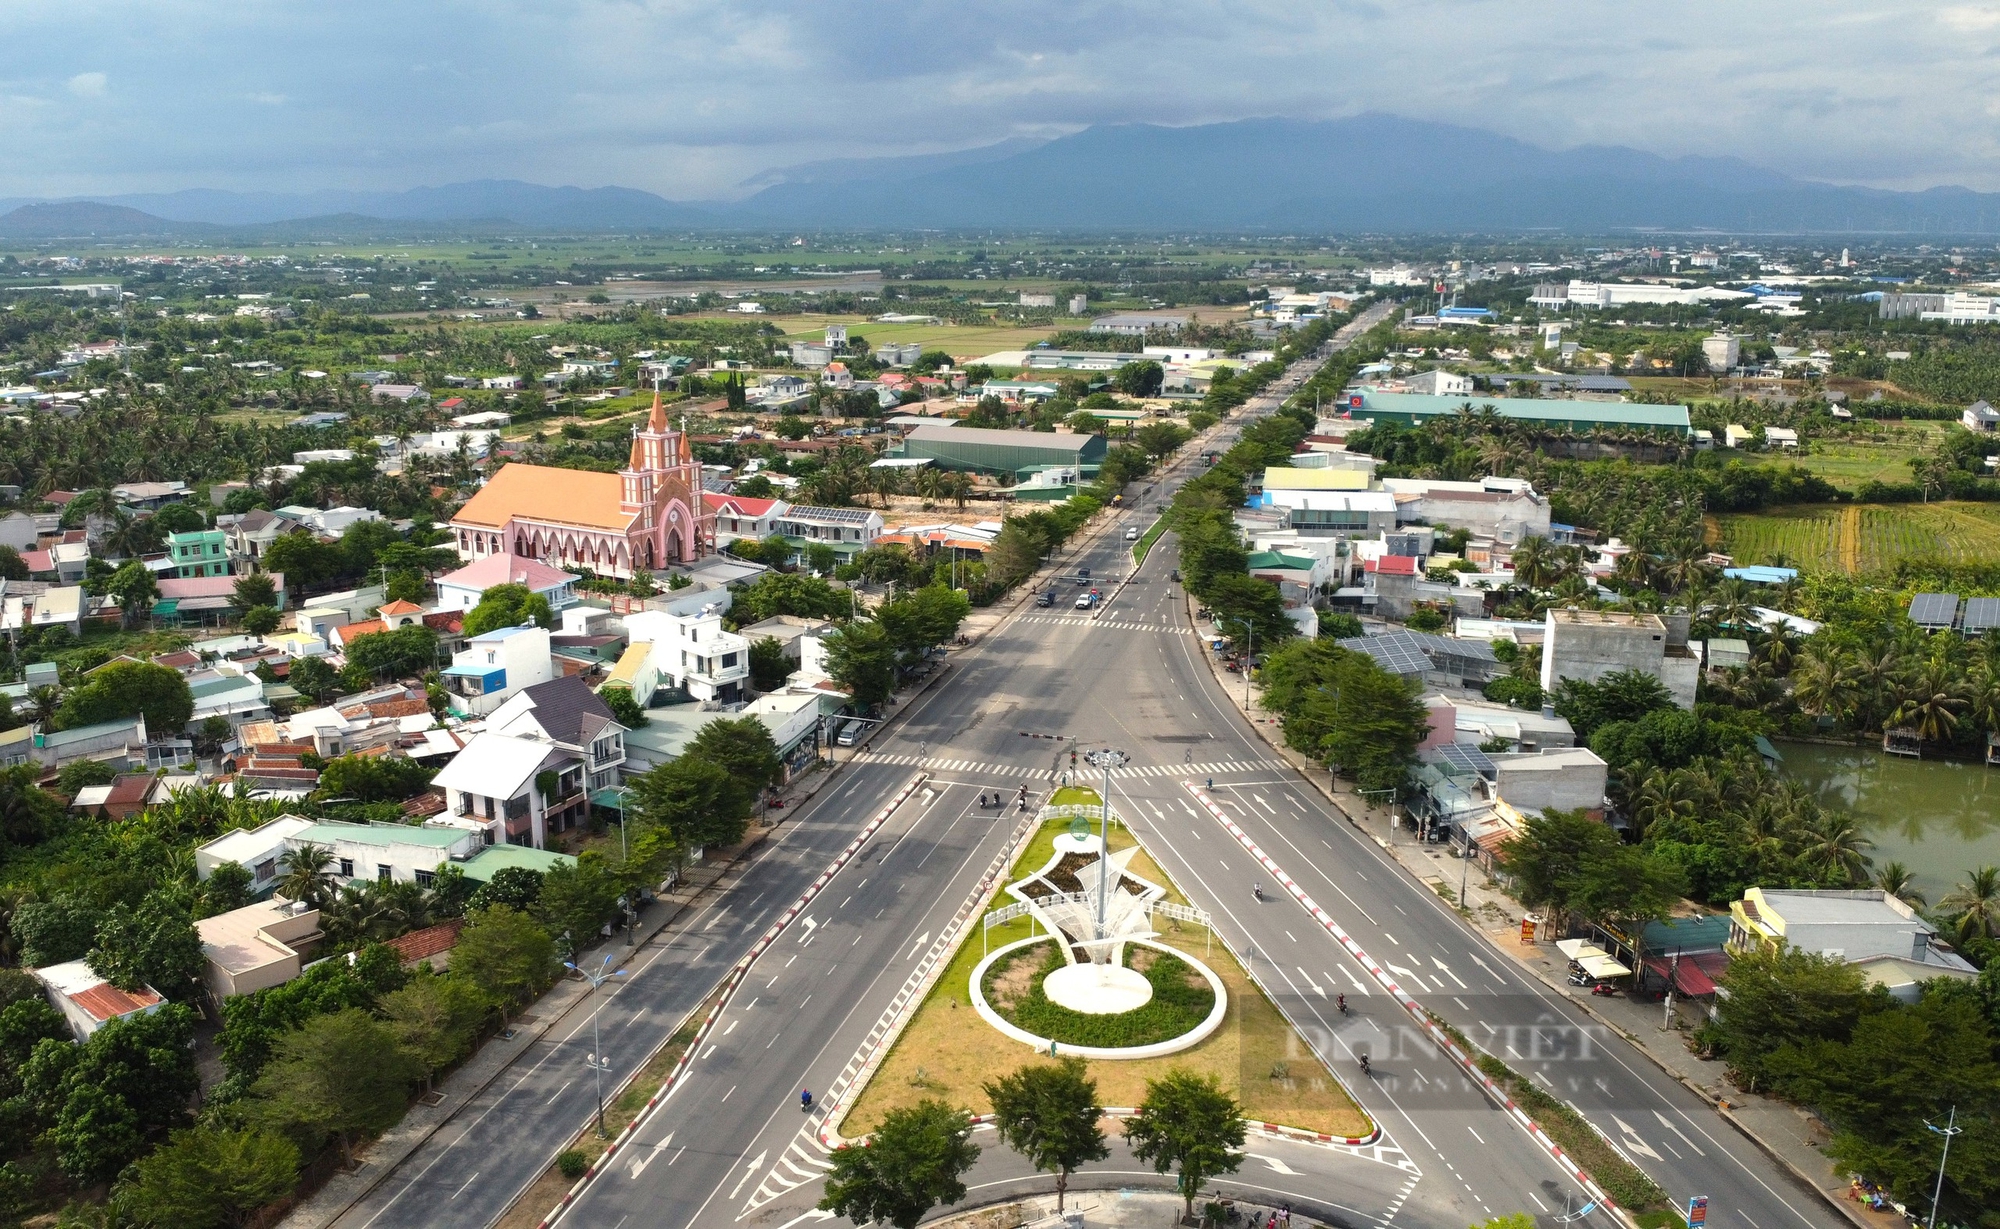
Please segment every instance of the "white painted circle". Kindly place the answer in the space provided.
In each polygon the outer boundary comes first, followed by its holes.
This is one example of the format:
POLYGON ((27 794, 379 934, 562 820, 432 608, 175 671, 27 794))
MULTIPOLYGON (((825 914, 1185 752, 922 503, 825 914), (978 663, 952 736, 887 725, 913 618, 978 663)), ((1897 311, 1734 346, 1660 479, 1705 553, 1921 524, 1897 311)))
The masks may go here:
POLYGON ((1152 985, 1144 975, 1131 968, 1109 964, 1082 963, 1060 967, 1043 980, 1043 989, 1049 999, 1059 1005, 1081 1013, 1103 1015, 1123 1013, 1145 1005, 1153 995, 1152 985))

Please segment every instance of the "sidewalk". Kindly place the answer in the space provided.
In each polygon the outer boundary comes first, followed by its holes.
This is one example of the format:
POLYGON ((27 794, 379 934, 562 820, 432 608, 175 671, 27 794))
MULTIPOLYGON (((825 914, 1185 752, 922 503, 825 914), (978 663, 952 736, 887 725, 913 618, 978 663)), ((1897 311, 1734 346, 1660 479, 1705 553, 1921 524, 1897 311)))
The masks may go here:
MULTIPOLYGON (((1741 1091, 1728 1084, 1722 1062, 1701 1059, 1687 1048, 1688 1030, 1662 1027, 1663 1006, 1623 997, 1596 997, 1566 984, 1566 963, 1550 944, 1524 945, 1518 941, 1523 909, 1482 871, 1436 846, 1426 845, 1392 823, 1382 808, 1368 808, 1348 787, 1330 780, 1326 768, 1284 745, 1276 714, 1266 710, 1254 693, 1245 716, 1259 735, 1352 824, 1363 831, 1427 887, 1455 902, 1464 874, 1465 915, 1494 950, 1565 997, 1587 1015, 1615 1031, 1662 1070, 1715 1107, 1719 1115, 1759 1149, 1856 1224, 1872 1229, 1901 1229, 1907 1222, 1892 1213, 1873 1213, 1846 1198, 1849 1180, 1820 1150, 1829 1135, 1819 1119, 1786 1102, 1741 1091)), ((1243 688, 1243 676, 1229 674, 1204 646, 1204 656, 1226 696, 1243 688)), ((1196 602, 1188 598, 1191 619, 1196 602)))

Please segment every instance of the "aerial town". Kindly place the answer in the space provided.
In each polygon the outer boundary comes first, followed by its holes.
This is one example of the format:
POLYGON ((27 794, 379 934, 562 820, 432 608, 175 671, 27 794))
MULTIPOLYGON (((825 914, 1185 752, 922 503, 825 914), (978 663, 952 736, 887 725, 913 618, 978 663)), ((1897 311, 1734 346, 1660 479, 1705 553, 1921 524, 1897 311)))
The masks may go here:
MULTIPOLYGON (((1613 108, 1608 145, 1402 102, 1268 119, 1139 121, 1066 94, 1063 128, 979 128, 951 93, 824 163, 758 144, 765 119, 645 112, 730 169, 536 171, 589 189, 431 170, 476 165, 463 113, 441 93, 410 114, 431 146, 345 111, 327 121, 386 160, 365 175, 256 110, 226 157, 197 142, 173 177, 54 110, 96 108, 150 132, 137 78, 77 63, 30 110, 0 204, 0 1222, 46 1229, 514 1229, 885 1224, 902 1229, 1638 1229, 2000 1227, 2000 333, 1999 208, 1973 162, 1882 176, 1814 170, 1757 144, 1685 159, 1613 108), (1498 190, 1477 202, 1440 186, 1443 163, 1498 190)), ((585 158, 607 121, 582 100, 549 99, 574 137, 506 137, 585 158)), ((876 120, 815 67, 831 117, 876 120)), ((690 70, 718 91, 748 62, 690 70)), ((306 94, 245 94, 275 114, 306 94)), ((189 86, 145 83, 160 108, 189 86)))

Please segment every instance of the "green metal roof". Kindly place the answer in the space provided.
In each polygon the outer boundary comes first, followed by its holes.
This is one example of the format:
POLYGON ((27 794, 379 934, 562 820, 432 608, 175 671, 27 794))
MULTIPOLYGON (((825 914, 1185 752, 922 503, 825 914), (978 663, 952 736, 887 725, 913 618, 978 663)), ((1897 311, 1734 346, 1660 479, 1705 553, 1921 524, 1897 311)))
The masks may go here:
POLYGON ((1450 396, 1362 391, 1363 409, 1354 411, 1355 417, 1400 416, 1415 421, 1457 414, 1468 405, 1476 415, 1490 406, 1503 418, 1580 426, 1619 425, 1651 429, 1668 429, 1685 433, 1691 428, 1688 406, 1558 399, 1450 396))
POLYGON ((295 835, 295 840, 328 846, 337 840, 386 846, 394 844, 422 845, 445 849, 464 840, 468 831, 460 828, 433 828, 400 824, 358 824, 329 821, 315 824, 295 835))
POLYGON ((1246 561, 1248 569, 1271 568, 1305 571, 1310 571, 1315 563, 1311 558, 1289 556, 1273 551, 1261 551, 1249 554, 1246 561))
POLYGON ((498 871, 511 867, 517 867, 545 874, 559 866, 574 866, 575 858, 556 852, 509 844, 496 844, 484 848, 461 865, 467 878, 481 883, 488 882, 498 871))

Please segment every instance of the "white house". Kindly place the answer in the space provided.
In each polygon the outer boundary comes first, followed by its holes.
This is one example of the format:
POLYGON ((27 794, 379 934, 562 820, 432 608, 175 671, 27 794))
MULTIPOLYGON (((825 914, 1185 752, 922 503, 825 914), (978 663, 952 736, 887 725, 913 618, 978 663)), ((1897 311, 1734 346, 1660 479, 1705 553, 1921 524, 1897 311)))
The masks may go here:
POLYGON ((93 971, 85 959, 30 970, 42 984, 49 1001, 63 1017, 75 1039, 80 1043, 112 1020, 149 1013, 158 1009, 165 999, 155 990, 146 985, 134 993, 121 990, 93 971))
MULTIPOLYGON (((649 601, 646 609, 625 616, 625 627, 632 646, 650 645, 642 670, 650 673, 653 686, 686 692, 692 700, 729 702, 742 698, 748 677, 748 639, 724 629, 722 616, 733 601, 728 590, 714 590, 649 601)), ((631 682, 638 699, 641 679, 631 682)))
POLYGON ((271 890, 282 876, 281 858, 286 849, 286 839, 314 825, 313 821, 294 815, 283 815, 254 828, 234 830, 197 847, 194 856, 197 879, 206 881, 218 866, 232 861, 251 872, 250 893, 258 897, 271 890))
POLYGON ((778 499, 729 495, 703 494, 706 509, 714 514, 715 537, 718 547, 743 538, 760 539, 776 532, 776 523, 789 509, 785 502, 778 499))
POLYGON ((577 601, 575 586, 578 577, 534 559, 515 555, 493 554, 439 577, 436 582, 439 598, 437 609, 443 611, 468 611, 474 608, 487 589, 504 584, 522 585, 547 600, 552 612, 559 612, 577 601))
POLYGON ((446 816, 482 831, 486 841, 543 847, 549 834, 575 827, 587 819, 590 793, 617 785, 625 759, 624 730, 601 699, 579 678, 569 677, 528 688, 508 700, 488 718, 486 730, 476 735, 433 780, 446 794, 446 816))
POLYGON ((2000 410, 1996 410, 1989 403, 1982 399, 1967 407, 1961 417, 1961 422, 1968 430, 1987 433, 2000 431, 2000 410))
POLYGON ((483 716, 496 710, 506 698, 522 688, 549 681, 554 675, 549 631, 532 625, 500 629, 469 639, 466 648, 454 655, 452 665, 441 671, 444 686, 449 695, 452 710, 462 716, 483 716))
POLYGON ((774 530, 802 549, 815 543, 827 545, 844 557, 857 553, 871 545, 882 533, 884 521, 880 513, 869 509, 820 507, 802 505, 790 507, 775 519, 774 530))

